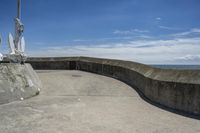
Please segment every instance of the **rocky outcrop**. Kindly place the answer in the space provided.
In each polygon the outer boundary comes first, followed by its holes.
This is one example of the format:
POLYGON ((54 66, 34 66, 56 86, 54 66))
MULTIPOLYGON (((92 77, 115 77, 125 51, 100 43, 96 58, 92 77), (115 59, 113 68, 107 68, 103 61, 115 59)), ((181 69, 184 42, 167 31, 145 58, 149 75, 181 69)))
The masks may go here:
POLYGON ((1 64, 0 65, 0 104, 8 103, 13 101, 22 100, 26 99, 39 94, 41 87, 41 83, 36 73, 30 64, 23 64, 25 65, 10 63, 3 63, 1 64))

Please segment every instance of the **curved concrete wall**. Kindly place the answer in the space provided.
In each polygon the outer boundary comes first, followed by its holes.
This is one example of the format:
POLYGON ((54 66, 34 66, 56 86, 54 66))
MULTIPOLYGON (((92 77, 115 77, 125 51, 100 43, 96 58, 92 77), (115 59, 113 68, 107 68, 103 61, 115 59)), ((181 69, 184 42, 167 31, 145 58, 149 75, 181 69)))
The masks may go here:
POLYGON ((162 105, 169 108, 197 115, 200 115, 200 71, 196 70, 171 70, 154 68, 146 65, 128 61, 114 60, 93 58, 83 57, 66 57, 62 58, 29 58, 27 62, 32 64, 33 68, 38 69, 68 69, 73 70, 73 69, 85 71, 104 75, 112 77, 120 80, 128 84, 134 88, 136 88, 139 92, 141 94, 154 103, 162 105))

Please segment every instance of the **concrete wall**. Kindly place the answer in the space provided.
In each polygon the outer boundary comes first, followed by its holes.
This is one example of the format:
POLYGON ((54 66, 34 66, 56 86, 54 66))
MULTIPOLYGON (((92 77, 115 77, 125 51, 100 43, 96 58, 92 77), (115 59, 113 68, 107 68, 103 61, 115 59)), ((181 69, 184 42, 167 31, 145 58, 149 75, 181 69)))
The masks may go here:
POLYGON ((68 69, 73 70, 73 69, 85 71, 99 74, 104 75, 118 79, 128 84, 134 88, 137 89, 140 94, 152 102, 178 111, 186 112, 191 114, 200 115, 200 71, 196 70, 173 70, 153 68, 153 67, 133 62, 127 61, 116 60, 102 59, 83 57, 66 57, 62 58, 29 58, 27 62, 32 64, 33 68, 38 69, 68 69))

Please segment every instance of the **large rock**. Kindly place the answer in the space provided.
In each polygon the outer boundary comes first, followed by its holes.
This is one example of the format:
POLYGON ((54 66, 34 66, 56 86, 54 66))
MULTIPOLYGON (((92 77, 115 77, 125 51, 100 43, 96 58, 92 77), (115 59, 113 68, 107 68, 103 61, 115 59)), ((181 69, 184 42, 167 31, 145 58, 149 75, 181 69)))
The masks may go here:
POLYGON ((41 87, 41 83, 36 73, 30 64, 23 64, 25 65, 10 63, 3 63, 1 64, 0 65, 0 104, 8 103, 11 102, 21 100, 35 96, 39 94, 41 87))

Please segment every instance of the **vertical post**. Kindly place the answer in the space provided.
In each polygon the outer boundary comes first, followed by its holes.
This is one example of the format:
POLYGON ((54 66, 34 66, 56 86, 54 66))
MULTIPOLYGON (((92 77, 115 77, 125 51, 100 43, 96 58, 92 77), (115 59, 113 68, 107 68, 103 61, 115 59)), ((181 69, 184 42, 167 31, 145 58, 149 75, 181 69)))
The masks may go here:
POLYGON ((15 37, 14 41, 15 49, 18 50, 19 48, 18 44, 19 46, 19 43, 21 35, 22 32, 20 28, 21 28, 21 24, 20 20, 21 14, 21 0, 17 0, 17 16, 15 20, 15 37))
POLYGON ((17 18, 20 19, 21 13, 21 0, 18 0, 17 3, 17 18))

